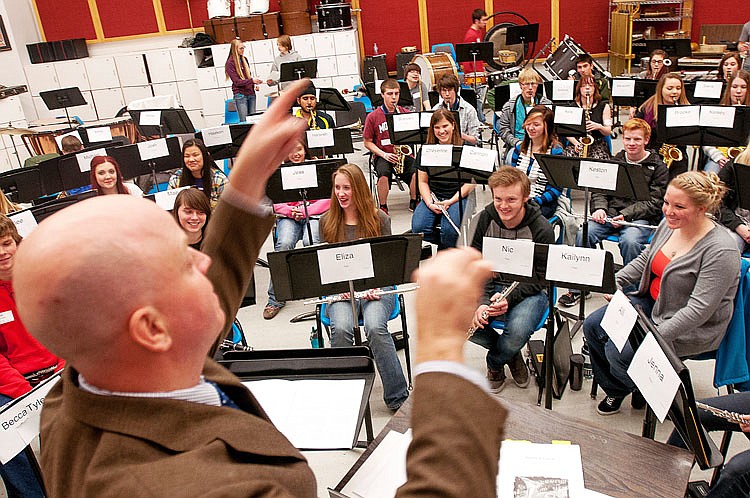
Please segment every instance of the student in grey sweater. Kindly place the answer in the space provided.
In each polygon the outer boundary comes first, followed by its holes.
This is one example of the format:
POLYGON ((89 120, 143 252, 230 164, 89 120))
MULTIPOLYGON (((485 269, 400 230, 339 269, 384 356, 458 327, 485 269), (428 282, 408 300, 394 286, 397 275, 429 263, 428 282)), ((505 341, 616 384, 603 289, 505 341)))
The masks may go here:
MULTIPOLYGON (((700 172, 685 172, 672 180, 667 189, 662 210, 665 217, 657 230, 650 246, 616 275, 617 287, 623 289, 637 285, 637 290, 630 295, 631 303, 640 305, 651 318, 662 336, 680 357, 688 357, 718 349, 732 315, 734 298, 739 281, 740 257, 737 247, 728 231, 707 216, 717 210, 725 190, 717 175, 700 172)), ((624 398, 637 388, 626 373, 634 353, 628 343, 620 353, 600 325, 606 306, 589 315, 584 324, 584 333, 590 352, 595 379, 607 395, 596 409, 602 416, 617 413, 624 398)))

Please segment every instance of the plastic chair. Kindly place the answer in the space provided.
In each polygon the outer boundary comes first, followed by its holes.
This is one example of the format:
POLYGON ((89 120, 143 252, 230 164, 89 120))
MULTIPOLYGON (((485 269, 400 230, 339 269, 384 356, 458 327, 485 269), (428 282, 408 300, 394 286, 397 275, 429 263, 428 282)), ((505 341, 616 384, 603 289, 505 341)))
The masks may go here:
MULTIPOLYGON (((354 100, 354 102, 358 102, 362 103, 365 107, 366 113, 369 113, 373 111, 373 106, 370 98, 365 95, 359 96, 360 95, 355 95, 354 100)), ((354 90, 355 94, 361 89, 363 89, 363 85, 355 85, 354 90)))
POLYGON ((232 99, 227 99, 225 102, 225 113, 224 124, 235 124, 240 123, 239 117, 234 100, 232 99))

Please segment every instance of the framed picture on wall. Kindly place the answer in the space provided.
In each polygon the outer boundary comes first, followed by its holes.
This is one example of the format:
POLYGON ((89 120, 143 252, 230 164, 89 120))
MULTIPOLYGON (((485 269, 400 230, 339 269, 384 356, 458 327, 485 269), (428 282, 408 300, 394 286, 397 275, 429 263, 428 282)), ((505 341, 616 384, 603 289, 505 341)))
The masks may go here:
POLYGON ((9 41, 5 27, 1 16, 0 19, 0 51, 12 50, 9 41))

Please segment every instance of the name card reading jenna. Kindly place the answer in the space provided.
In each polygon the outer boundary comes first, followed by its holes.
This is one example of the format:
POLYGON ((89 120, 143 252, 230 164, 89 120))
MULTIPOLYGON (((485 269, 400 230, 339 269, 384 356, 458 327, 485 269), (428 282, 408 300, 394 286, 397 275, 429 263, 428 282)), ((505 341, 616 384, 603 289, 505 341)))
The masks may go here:
POLYGON ((420 128, 420 115, 417 113, 406 113, 404 114, 393 114, 393 120, 394 132, 399 132, 417 130, 420 128))
POLYGON ((633 79, 621 80, 623 79, 613 79, 612 82, 612 97, 633 97, 635 93, 635 80, 633 79))
POLYGON ((421 150, 421 166, 427 166, 450 167, 452 164, 453 145, 442 145, 436 144, 434 145, 424 145, 421 150))
POLYGON ((76 154, 76 159, 81 173, 89 172, 92 159, 97 156, 106 156, 107 154, 105 148, 100 149, 92 150, 76 154))
POLYGON ((549 249, 546 276, 547 280, 557 281, 598 287, 602 285, 605 257, 606 251, 596 249, 572 247, 561 245, 550 245, 549 249))
POLYGON ((617 186, 617 180, 619 165, 615 163, 603 163, 583 160, 580 164, 578 183, 579 187, 584 187, 597 188, 615 191, 617 186))
POLYGON ((354 280, 374 277, 374 273, 371 248, 370 244, 359 244, 357 245, 326 249, 321 249, 317 251, 320 274, 322 284, 326 284, 344 281, 354 280))
POLYGON ((579 107, 556 106, 554 109, 554 124, 580 125, 583 121, 583 109, 579 107))
POLYGON ((653 335, 649 332, 638 349, 635 353, 627 372, 642 394, 660 421, 663 422, 673 401, 680 383, 679 377, 653 335))
POLYGON ((497 158, 497 153, 491 149, 485 149, 477 147, 464 145, 462 148, 462 152, 459 167, 461 168, 477 170, 493 173, 497 158))
POLYGON ((283 190, 303 189, 308 188, 314 188, 318 186, 316 168, 315 164, 304 164, 300 165, 282 167, 280 170, 281 174, 282 186, 283 190))
POLYGON ((666 119, 666 127, 677 127, 698 126, 700 122, 700 106, 679 106, 667 108, 666 119))
POLYGON ((323 129, 319 130, 307 130, 307 140, 309 148, 313 148, 334 147, 334 140, 333 129, 323 129))
POLYGON ((162 138, 160 139, 143 142, 139 142, 137 145, 141 160, 148 160, 168 156, 169 152, 166 139, 162 138))
POLYGON ((575 80, 554 80, 552 83, 552 101, 570 101, 574 100, 574 92, 575 80))
POLYGON ((483 258, 492 262, 492 270, 498 272, 529 277, 532 275, 533 269, 534 243, 530 240, 519 239, 515 240, 490 237, 483 237, 483 258))
POLYGON ((228 125, 222 125, 216 127, 204 128, 202 131, 203 141, 206 146, 213 146, 232 143, 230 129, 228 125))

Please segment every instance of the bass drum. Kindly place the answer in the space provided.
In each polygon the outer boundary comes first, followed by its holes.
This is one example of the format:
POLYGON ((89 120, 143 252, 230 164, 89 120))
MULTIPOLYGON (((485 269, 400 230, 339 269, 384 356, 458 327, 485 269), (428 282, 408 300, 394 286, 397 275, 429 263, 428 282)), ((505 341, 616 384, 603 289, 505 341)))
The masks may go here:
POLYGON ((458 78, 457 65, 449 53, 442 52, 440 53, 429 53, 416 55, 411 61, 419 66, 421 70, 421 77, 423 82, 427 84, 431 91, 441 76, 445 74, 452 74, 458 78))
POLYGON ((352 24, 351 5, 346 3, 340 3, 331 5, 320 5, 316 7, 318 18, 318 26, 320 32, 334 31, 339 30, 352 29, 352 24))
POLYGON ((515 23, 505 22, 494 25, 485 35, 485 42, 493 42, 493 59, 487 63, 495 69, 502 70, 509 66, 513 66, 524 60, 527 47, 524 43, 511 45, 507 45, 505 41, 507 28, 516 25, 515 23), (513 54, 508 53, 513 51, 513 54))

